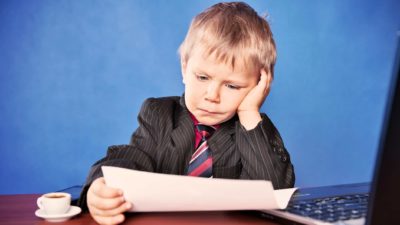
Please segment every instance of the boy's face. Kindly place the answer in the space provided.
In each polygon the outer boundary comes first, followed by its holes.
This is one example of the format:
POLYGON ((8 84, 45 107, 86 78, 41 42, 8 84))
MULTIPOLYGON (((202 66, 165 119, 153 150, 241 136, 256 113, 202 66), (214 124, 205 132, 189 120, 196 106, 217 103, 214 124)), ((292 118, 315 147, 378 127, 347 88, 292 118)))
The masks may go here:
POLYGON ((259 79, 259 73, 248 71, 241 65, 236 65, 234 71, 231 66, 223 63, 218 63, 213 56, 205 57, 198 51, 193 51, 187 62, 182 62, 182 67, 183 81, 185 85, 185 103, 188 109, 196 118, 201 123, 207 125, 214 125, 219 124, 228 120, 234 116, 240 104, 249 91, 256 86, 259 79))

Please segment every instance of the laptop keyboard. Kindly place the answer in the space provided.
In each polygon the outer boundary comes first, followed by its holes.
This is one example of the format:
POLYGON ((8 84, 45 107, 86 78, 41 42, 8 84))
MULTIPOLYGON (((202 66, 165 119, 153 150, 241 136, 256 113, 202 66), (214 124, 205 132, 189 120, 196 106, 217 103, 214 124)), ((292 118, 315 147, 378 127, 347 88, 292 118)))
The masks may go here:
POLYGON ((338 196, 333 197, 329 197, 299 201, 289 204, 285 210, 294 214, 300 215, 328 222, 335 222, 341 220, 357 219, 366 216, 368 205, 368 194, 356 194, 352 195, 338 196))

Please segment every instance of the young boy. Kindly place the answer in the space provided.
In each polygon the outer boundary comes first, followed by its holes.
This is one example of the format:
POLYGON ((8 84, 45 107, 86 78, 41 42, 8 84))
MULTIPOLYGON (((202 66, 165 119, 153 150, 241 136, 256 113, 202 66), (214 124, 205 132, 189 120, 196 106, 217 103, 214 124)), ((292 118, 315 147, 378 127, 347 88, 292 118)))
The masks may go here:
POLYGON ((80 206, 88 209, 95 220, 102 224, 116 224, 124 221, 124 212, 135 205, 129 202, 125 202, 122 191, 106 186, 102 177, 101 166, 106 165, 159 173, 221 178, 271 180, 275 189, 292 187, 294 183, 294 171, 287 151, 278 132, 268 117, 259 110, 270 90, 276 56, 275 44, 268 23, 255 12, 251 7, 244 3, 219 3, 209 8, 195 17, 184 40, 179 49, 185 94, 181 97, 150 98, 145 101, 138 116, 139 127, 133 134, 129 145, 112 146, 108 148, 107 156, 93 165, 80 199, 80 206))

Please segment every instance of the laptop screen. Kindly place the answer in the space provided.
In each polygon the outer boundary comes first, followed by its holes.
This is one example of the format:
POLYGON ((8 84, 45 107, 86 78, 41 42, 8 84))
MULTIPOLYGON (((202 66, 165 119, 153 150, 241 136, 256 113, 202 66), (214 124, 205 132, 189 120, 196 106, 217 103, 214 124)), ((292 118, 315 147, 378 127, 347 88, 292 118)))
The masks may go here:
MULTIPOLYGON (((398 42, 396 58, 393 70, 393 75, 391 85, 391 90, 388 97, 385 119, 383 126, 379 149, 374 174, 374 178, 371 189, 371 196, 367 224, 400 224, 400 199, 399 195, 400 185, 400 106, 400 43, 398 42)), ((400 41, 400 30, 398 33, 398 38, 400 41)))

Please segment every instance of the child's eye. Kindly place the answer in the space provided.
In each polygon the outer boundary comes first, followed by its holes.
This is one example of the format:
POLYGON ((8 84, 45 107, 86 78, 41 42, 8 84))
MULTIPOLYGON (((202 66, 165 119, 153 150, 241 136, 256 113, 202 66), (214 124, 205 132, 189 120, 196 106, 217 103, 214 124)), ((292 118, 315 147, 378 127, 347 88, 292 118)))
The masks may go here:
POLYGON ((201 81, 205 81, 208 80, 208 77, 203 75, 196 75, 196 78, 201 81))
POLYGON ((226 84, 226 88, 227 87, 230 89, 236 90, 240 89, 240 87, 230 84, 226 84))

